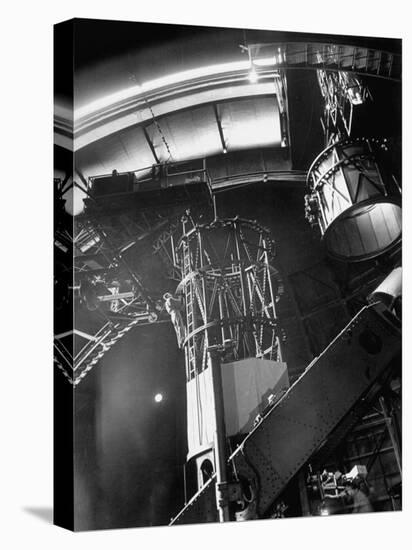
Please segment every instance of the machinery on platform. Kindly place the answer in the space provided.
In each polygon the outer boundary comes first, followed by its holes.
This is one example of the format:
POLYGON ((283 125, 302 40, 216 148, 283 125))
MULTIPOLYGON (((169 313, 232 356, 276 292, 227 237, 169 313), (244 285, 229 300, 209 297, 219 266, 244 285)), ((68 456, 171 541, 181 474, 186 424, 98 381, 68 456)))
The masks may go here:
MULTIPOLYGON (((86 193, 84 203, 74 221, 67 212, 58 219, 59 224, 55 233, 55 242, 57 249, 56 264, 61 268, 56 279, 57 303, 66 300, 73 300, 75 304, 74 310, 77 319, 75 331, 65 328, 57 331, 54 339, 55 363, 70 383, 76 387, 112 347, 136 325, 164 321, 168 318, 164 313, 161 290, 156 290, 155 297, 147 288, 146 277, 142 270, 142 257, 150 265, 157 260, 168 278, 174 278, 173 238, 178 229, 178 221, 190 203, 194 211, 198 205, 205 209, 211 204, 211 191, 207 173, 202 162, 190 162, 161 167, 154 165, 148 174, 118 173, 115 169, 112 174, 95 177, 85 183, 86 193), (94 329, 92 333, 86 322, 82 325, 80 312, 83 308, 87 310, 94 329), (73 260, 74 266, 74 278, 69 266, 73 260), (63 280, 63 274, 67 271, 67 281, 63 280)), ((59 193, 59 200, 64 204, 63 192, 66 188, 60 180, 55 182, 59 193)))

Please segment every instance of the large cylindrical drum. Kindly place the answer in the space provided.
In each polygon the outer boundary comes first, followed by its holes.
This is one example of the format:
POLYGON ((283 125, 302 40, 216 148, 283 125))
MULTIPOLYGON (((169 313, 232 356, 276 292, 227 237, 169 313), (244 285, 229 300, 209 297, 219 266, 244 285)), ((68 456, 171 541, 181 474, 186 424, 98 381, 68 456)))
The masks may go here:
POLYGON ((306 213, 310 222, 318 224, 329 254, 339 259, 349 261, 359 261, 377 257, 398 245, 401 239, 401 193, 398 181, 392 174, 387 161, 387 143, 364 138, 336 142, 323 151, 315 160, 309 170, 307 182, 310 192, 306 197, 306 213))

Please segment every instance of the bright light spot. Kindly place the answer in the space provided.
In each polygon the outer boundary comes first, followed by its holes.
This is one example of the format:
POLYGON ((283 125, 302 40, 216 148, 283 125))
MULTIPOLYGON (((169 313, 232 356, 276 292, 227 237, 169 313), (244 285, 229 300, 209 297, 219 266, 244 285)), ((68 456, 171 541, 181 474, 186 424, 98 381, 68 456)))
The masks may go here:
POLYGON ((161 393, 157 393, 154 397, 154 399, 156 403, 160 403, 163 399, 163 395, 161 393))
POLYGON ((253 68, 252 68, 249 73, 249 81, 253 84, 257 82, 258 80, 258 75, 255 69, 253 68))
POLYGON ((322 508, 320 512, 320 515, 323 516, 328 516, 329 514, 329 513, 328 509, 324 508, 322 508))

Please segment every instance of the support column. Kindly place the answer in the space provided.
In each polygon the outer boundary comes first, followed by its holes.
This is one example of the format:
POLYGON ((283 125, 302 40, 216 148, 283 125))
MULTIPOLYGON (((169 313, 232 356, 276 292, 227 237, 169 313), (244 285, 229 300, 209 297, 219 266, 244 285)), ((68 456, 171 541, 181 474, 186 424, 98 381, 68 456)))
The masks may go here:
POLYGON ((310 516, 310 508, 307 490, 305 477, 303 468, 301 469, 298 475, 298 479, 300 499, 301 506, 302 512, 302 516, 310 516))
POLYGON ((220 354, 217 346, 212 346, 208 348, 209 359, 213 389, 213 399, 215 427, 214 436, 214 446, 216 477, 216 501, 220 522, 225 522, 229 521, 229 512, 227 491, 226 438, 226 431, 224 415, 223 387, 222 383, 220 354))

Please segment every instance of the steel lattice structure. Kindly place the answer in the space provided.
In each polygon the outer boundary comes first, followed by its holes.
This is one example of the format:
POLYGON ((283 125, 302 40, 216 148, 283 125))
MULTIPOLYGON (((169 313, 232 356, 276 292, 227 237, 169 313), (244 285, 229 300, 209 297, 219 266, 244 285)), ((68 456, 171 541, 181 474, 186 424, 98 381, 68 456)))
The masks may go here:
MULTIPOLYGON (((162 319, 161 288, 157 300, 145 287, 146 280, 136 268, 142 266, 141 257, 145 256, 146 264, 151 265, 151 259, 157 254, 168 276, 180 280, 171 257, 173 237, 179 235, 180 225, 178 221, 184 211, 181 206, 147 212, 124 208, 120 213, 114 214, 110 210, 101 212, 97 207, 76 218, 76 223, 66 228, 63 223, 55 229, 55 245, 61 259, 59 266, 66 276, 66 285, 57 278, 61 295, 58 302, 74 300, 76 316, 81 308, 91 311, 87 314, 94 320, 93 329, 74 327, 59 331, 54 338, 54 362, 71 384, 76 387, 92 369, 118 341, 137 325, 166 321, 167 315, 162 319), (74 351, 74 339, 82 343, 81 349, 74 351)), ((60 179, 56 184, 62 185, 60 179)))
POLYGON ((361 46, 323 42, 289 42, 285 43, 267 43, 249 44, 247 48, 251 60, 256 66, 273 67, 280 69, 320 69, 342 71, 373 77, 383 78, 396 81, 401 81, 402 66, 400 54, 370 48, 366 46, 361 46))
POLYGON ((178 246, 177 253, 182 279, 175 293, 184 299, 183 313, 184 339, 182 343, 186 356, 186 372, 188 381, 204 370, 207 364, 207 350, 209 346, 221 346, 233 360, 251 357, 256 357, 274 360, 281 360, 275 305, 276 296, 273 287, 271 263, 275 252, 275 245, 268 231, 255 221, 236 218, 232 219, 216 219, 211 224, 198 225, 188 228, 189 220, 184 221, 184 233, 178 246))

